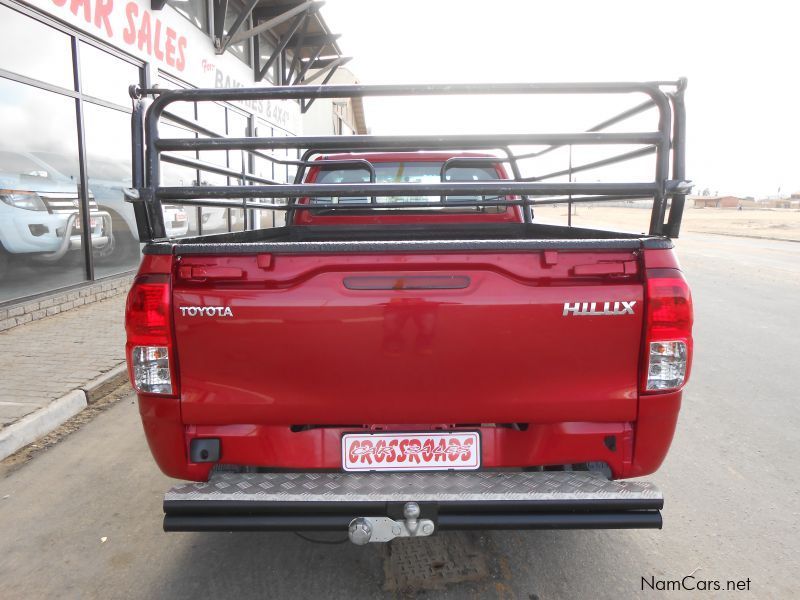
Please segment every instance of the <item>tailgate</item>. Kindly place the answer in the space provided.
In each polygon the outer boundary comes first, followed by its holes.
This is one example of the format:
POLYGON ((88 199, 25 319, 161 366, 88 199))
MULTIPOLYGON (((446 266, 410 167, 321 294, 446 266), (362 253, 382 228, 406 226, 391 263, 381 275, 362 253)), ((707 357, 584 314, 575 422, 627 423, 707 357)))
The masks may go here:
POLYGON ((538 252, 439 254, 364 254, 207 256, 189 255, 177 258, 173 289, 175 330, 184 423, 191 424, 460 424, 635 420, 638 370, 642 330, 642 282, 635 250, 595 252, 538 252))

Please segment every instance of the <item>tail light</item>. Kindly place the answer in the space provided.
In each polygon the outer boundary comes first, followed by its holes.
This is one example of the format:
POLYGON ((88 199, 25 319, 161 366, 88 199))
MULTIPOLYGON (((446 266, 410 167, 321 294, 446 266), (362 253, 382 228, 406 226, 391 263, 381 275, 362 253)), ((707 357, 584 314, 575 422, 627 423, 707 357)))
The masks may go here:
POLYGON ((680 271, 673 269, 649 269, 647 273, 646 290, 647 324, 644 349, 645 353, 644 362, 646 369, 642 377, 641 392, 646 393, 655 393, 679 390, 688 381, 692 355, 692 335, 693 311, 690 290, 680 271))
POLYGON ((174 375, 174 361, 169 276, 164 273, 139 276, 135 281, 128 295, 126 306, 126 325, 127 341, 126 348, 131 381, 138 392, 151 394, 174 395, 178 393, 174 375))

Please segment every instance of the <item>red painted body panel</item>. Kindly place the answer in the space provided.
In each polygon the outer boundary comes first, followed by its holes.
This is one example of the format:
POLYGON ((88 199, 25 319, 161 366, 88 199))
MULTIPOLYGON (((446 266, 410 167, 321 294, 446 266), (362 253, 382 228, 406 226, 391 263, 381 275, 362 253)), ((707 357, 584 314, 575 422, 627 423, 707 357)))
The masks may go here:
POLYGON ((198 425, 248 423, 267 424, 396 423, 489 423, 635 420, 642 311, 632 315, 562 317, 564 302, 642 301, 642 286, 635 269, 623 276, 572 276, 573 266, 603 261, 624 263, 635 260, 631 252, 567 254, 557 267, 543 267, 537 254, 440 255, 276 256, 269 272, 258 268, 255 257, 183 257, 181 266, 223 264, 237 267, 247 275, 234 281, 193 282, 175 278, 173 312, 181 376, 182 412, 185 422, 198 425), (349 290, 342 283, 346 277, 365 274, 393 277, 445 274, 468 278, 467 289, 405 290, 349 290), (179 308, 189 306, 230 306, 234 318, 184 316, 179 308))
MULTIPOLYGON (((679 269, 673 250, 547 252, 401 254, 144 256, 139 275, 169 274, 175 398, 140 393, 140 410, 150 449, 163 473, 181 479, 206 480, 212 465, 189 463, 189 444, 193 438, 218 438, 221 443, 221 463, 300 470, 341 468, 341 434, 377 428, 391 431, 462 428, 481 431, 483 468, 522 467, 603 461, 617 478, 645 475, 657 470, 666 455, 675 430, 682 392, 639 393, 645 358, 645 277, 679 269), (563 316, 563 303, 636 301, 633 316, 563 316), (181 314, 181 306, 230 307, 233 317, 181 314), (443 289, 409 289, 408 282, 438 282, 449 279, 459 284, 443 289), (356 278, 357 285, 344 285, 347 278, 356 278)), ((497 214, 411 214, 379 217, 298 215, 306 225, 521 221, 518 210, 497 214)), ((418 160, 442 159, 442 153, 417 153, 418 160)))

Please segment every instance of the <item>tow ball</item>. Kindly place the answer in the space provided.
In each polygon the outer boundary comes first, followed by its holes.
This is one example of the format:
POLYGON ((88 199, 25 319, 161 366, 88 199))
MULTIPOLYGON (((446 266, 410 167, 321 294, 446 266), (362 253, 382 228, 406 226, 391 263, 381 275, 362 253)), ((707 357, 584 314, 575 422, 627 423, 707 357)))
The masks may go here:
POLYGON ((387 542, 398 537, 425 537, 433 534, 435 527, 433 521, 426 519, 419 519, 420 507, 416 502, 407 502, 403 508, 404 520, 394 520, 388 517, 357 517, 350 522, 348 530, 348 536, 351 542, 357 545, 364 545, 368 543, 387 542))

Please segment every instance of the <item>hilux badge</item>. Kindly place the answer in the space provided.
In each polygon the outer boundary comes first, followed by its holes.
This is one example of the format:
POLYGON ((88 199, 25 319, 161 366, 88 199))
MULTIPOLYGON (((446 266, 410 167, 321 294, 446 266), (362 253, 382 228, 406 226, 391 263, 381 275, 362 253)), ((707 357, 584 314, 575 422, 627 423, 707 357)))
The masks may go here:
POLYGON ((209 316, 232 317, 234 316, 230 307, 223 307, 219 306, 211 307, 183 306, 179 307, 182 316, 188 316, 192 317, 197 316, 209 316))
POLYGON ((597 302, 586 302, 564 303, 562 316, 567 316, 571 315, 578 316, 605 316, 634 314, 634 308, 636 301, 608 301, 603 303, 597 302), (597 307, 602 304, 602 308, 597 307))

